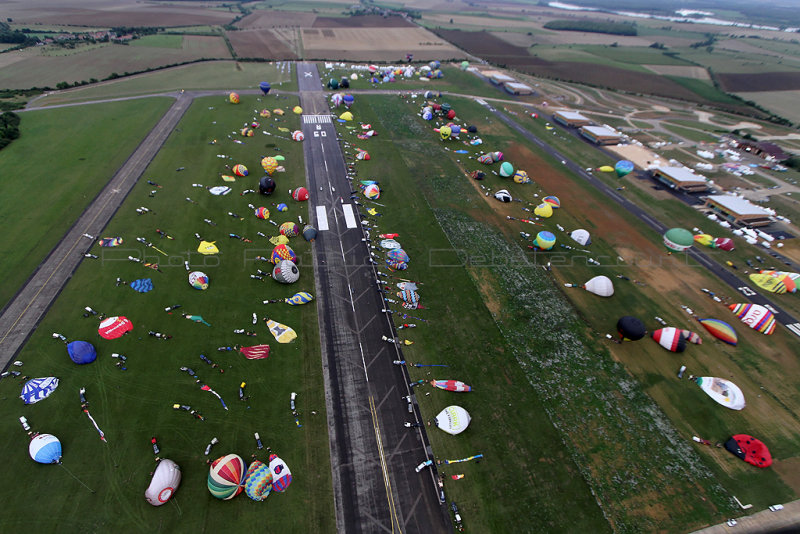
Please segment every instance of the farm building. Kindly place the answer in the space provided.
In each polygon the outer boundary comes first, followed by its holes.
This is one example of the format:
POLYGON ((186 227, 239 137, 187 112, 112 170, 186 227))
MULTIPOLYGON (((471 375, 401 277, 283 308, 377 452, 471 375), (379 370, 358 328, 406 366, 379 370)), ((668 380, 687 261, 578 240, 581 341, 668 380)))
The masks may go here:
POLYGON ((502 85, 509 82, 515 82, 516 80, 512 77, 505 74, 499 71, 493 70, 488 70, 481 73, 481 74, 489 79, 493 84, 498 85, 502 85))
POLYGON ((580 130, 581 135, 596 144, 601 145, 615 145, 620 143, 622 139, 622 134, 611 128, 603 126, 582 126, 580 130))
POLYGON ((699 192, 708 190, 707 178, 701 175, 695 173, 689 168, 682 166, 659 166, 651 170, 652 176, 656 179, 672 189, 676 189, 689 192, 699 192))
POLYGON ((769 212, 745 199, 731 195, 711 195, 706 198, 705 207, 709 208, 715 213, 722 216, 729 222, 752 227, 767 226, 771 221, 769 212))
POLYGON ((745 151, 765 159, 779 162, 789 159, 790 155, 785 152, 776 144, 768 142, 757 142, 745 140, 736 142, 735 148, 745 151))
POLYGON ((513 95, 530 95, 534 93, 533 89, 529 86, 525 84, 516 82, 505 82, 503 85, 506 91, 513 95))
POLYGON ((553 115, 553 120, 558 123, 568 127, 579 127, 591 124, 591 120, 578 112, 566 110, 555 111, 553 115))

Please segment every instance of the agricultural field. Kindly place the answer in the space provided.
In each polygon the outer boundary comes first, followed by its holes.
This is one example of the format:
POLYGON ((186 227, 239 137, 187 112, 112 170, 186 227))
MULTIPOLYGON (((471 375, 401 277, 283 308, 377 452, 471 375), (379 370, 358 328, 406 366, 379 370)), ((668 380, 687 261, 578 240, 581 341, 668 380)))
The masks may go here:
MULTIPOLYGON (((226 32, 226 37, 231 44, 237 56, 241 58, 261 58, 273 60, 287 60, 298 59, 298 52, 292 48, 292 40, 288 40, 276 29, 260 29, 258 30, 242 30, 231 32, 226 32)), ((297 30, 287 30, 293 34, 297 30)))
POLYGON ((746 101, 752 101, 774 113, 779 116, 784 117, 796 124, 800 124, 800 110, 798 110, 797 102, 800 95, 800 90, 788 90, 772 91, 768 90, 766 91, 744 92, 735 93, 740 97, 746 101))
POLYGON ((407 53, 413 54, 416 61, 463 59, 467 57, 465 53, 431 32, 421 28, 396 27, 378 28, 344 28, 338 27, 320 28, 303 29, 301 33, 304 56, 310 59, 325 59, 351 61, 371 61, 394 62, 404 61, 407 53))
MULTIPOLYGON (((305 182, 301 145, 277 136, 247 138, 242 145, 233 143, 225 135, 253 117, 253 109, 264 107, 288 109, 298 101, 272 98, 267 102, 245 94, 239 107, 213 96, 196 100, 106 229, 105 236, 123 236, 122 247, 92 249, 101 259, 85 259, 18 357, 29 376, 59 376, 60 384, 51 397, 25 408, 18 397, 22 382, 16 378, 0 381, 3 444, 18 459, 7 470, 9 478, 27 481, 23 488, 2 490, 6 505, 0 515, 8 530, 27 523, 42 532, 81 531, 143 531, 197 532, 228 529, 285 532, 287 518, 291 518, 291 530, 331 532, 335 529, 330 467, 315 305, 290 306, 283 302, 264 305, 263 299, 284 299, 301 290, 314 291, 310 243, 293 236, 291 244, 300 259, 301 280, 294 287, 248 277, 269 266, 255 257, 269 254, 274 245, 255 233, 277 236, 279 228, 255 217, 247 203, 264 204, 278 223, 308 216, 307 205, 293 202, 284 190, 305 182), (208 460, 234 452, 250 463, 254 456, 266 462, 270 451, 282 457, 294 475, 286 493, 273 493, 265 503, 256 503, 243 496, 229 502, 214 499, 207 490, 208 460), (183 482, 167 506, 155 510, 142 498, 155 465, 150 439, 157 436, 161 458, 173 459, 181 468, 183 482), (34 464, 27 459, 26 438, 16 419, 24 414, 35 430, 55 434, 63 445, 63 467, 34 464), (285 173, 275 173, 282 192, 270 199, 239 195, 258 183, 262 155, 284 155, 285 173), (126 315, 134 324, 131 333, 112 341, 98 337, 98 316, 83 317, 85 305, 108 315, 126 315), (98 352, 97 361, 79 367, 69 360, 65 346, 51 332, 91 342, 98 352), (298 338, 291 344, 277 344, 262 321, 266 315, 294 328, 298 338), (235 351, 218 351, 220 346, 271 344, 268 359, 250 360, 235 351), (184 261, 209 275, 209 288, 201 292, 188 284, 184 261), (252 174, 233 183, 220 179, 235 162, 249 165, 252 174), (90 420, 80 410, 79 390, 85 386, 90 412, 108 442, 101 441, 90 420), (195 232, 216 243, 221 253, 209 256, 199 255, 195 232), (115 280, 129 282, 150 278, 153 290, 142 294, 115 280), (234 190, 229 196, 213 196, 197 182, 210 186, 229 185, 234 190), (127 260, 128 256, 158 264, 158 271, 127 260), (189 406, 205 418, 201 421, 173 404, 189 406), (207 383, 225 402, 227 411, 219 400, 200 388, 207 383), (290 393, 297 393, 297 419, 290 408, 290 393), (219 438, 208 457, 203 452, 213 437, 219 438), (252 238, 252 244, 228 237, 229 233, 252 238), (274 204, 288 202, 290 211, 279 213, 274 204), (236 328, 255 332, 255 338, 233 333, 236 328), (148 335, 150 330, 173 336, 167 340, 148 335), (112 352, 128 357, 119 368, 112 352), (155 248, 145 247, 135 237, 144 236, 155 248), (258 432, 265 449, 258 451, 254 433, 258 432), (148 206, 150 213, 136 214, 139 206, 148 206), (181 367, 192 369, 198 380, 182 371, 181 367), (253 312, 260 316, 257 325, 251 322, 253 312), (165 307, 183 305, 168 314, 165 307), (160 238, 156 228, 173 238, 160 238)), ((298 128, 300 119, 289 112, 282 120, 262 120, 263 129, 298 128)), ((42 143, 29 157, 47 158, 50 148, 42 143)))

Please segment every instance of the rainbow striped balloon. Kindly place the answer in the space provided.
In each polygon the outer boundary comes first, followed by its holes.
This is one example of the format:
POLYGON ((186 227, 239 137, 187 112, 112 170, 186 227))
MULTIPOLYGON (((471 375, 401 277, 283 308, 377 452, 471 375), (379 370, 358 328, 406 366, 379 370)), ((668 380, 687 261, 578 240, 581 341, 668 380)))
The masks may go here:
POLYGON ((244 487, 245 476, 247 472, 244 460, 239 456, 235 454, 229 454, 215 460, 211 465, 207 483, 210 493, 215 497, 222 500, 230 500, 243 491, 244 487))
POLYGON ((773 313, 765 307, 757 304, 743 303, 729 305, 729 308, 741 321, 755 330, 769 336, 774 332, 776 325, 776 321, 773 313))
POLYGON ((728 344, 736 346, 738 342, 738 337, 734 329, 727 323, 718 319, 708 318, 706 319, 698 319, 705 329, 715 337, 728 344))

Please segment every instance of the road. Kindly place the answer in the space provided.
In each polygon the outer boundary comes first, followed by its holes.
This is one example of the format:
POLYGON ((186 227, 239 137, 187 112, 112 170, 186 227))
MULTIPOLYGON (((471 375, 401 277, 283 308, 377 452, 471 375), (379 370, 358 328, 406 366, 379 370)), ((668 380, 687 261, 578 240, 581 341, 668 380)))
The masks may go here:
POLYGON ((347 167, 315 64, 299 63, 297 72, 303 116, 304 150, 307 181, 310 194, 310 217, 319 233, 314 245, 314 265, 326 399, 337 526, 339 532, 389 532, 426 533, 453 532, 446 508, 439 504, 435 469, 427 468, 418 474, 414 468, 423 461, 433 458, 424 428, 405 428, 403 422, 419 420, 419 412, 405 367, 392 364, 393 360, 403 360, 399 347, 381 340, 382 336, 395 338, 393 323, 382 311, 383 302, 376 284, 376 269, 370 262, 365 230, 356 206, 352 202, 347 167), (411 414, 405 398, 411 394, 411 414))

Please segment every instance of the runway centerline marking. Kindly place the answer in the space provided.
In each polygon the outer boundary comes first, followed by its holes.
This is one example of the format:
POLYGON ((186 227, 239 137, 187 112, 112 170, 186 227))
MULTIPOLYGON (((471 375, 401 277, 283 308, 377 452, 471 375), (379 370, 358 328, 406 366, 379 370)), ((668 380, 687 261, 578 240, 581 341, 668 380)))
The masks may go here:
POLYGON ((353 229, 357 227, 357 225, 354 214, 353 209, 351 204, 343 204, 342 208, 344 215, 347 228, 353 229))

